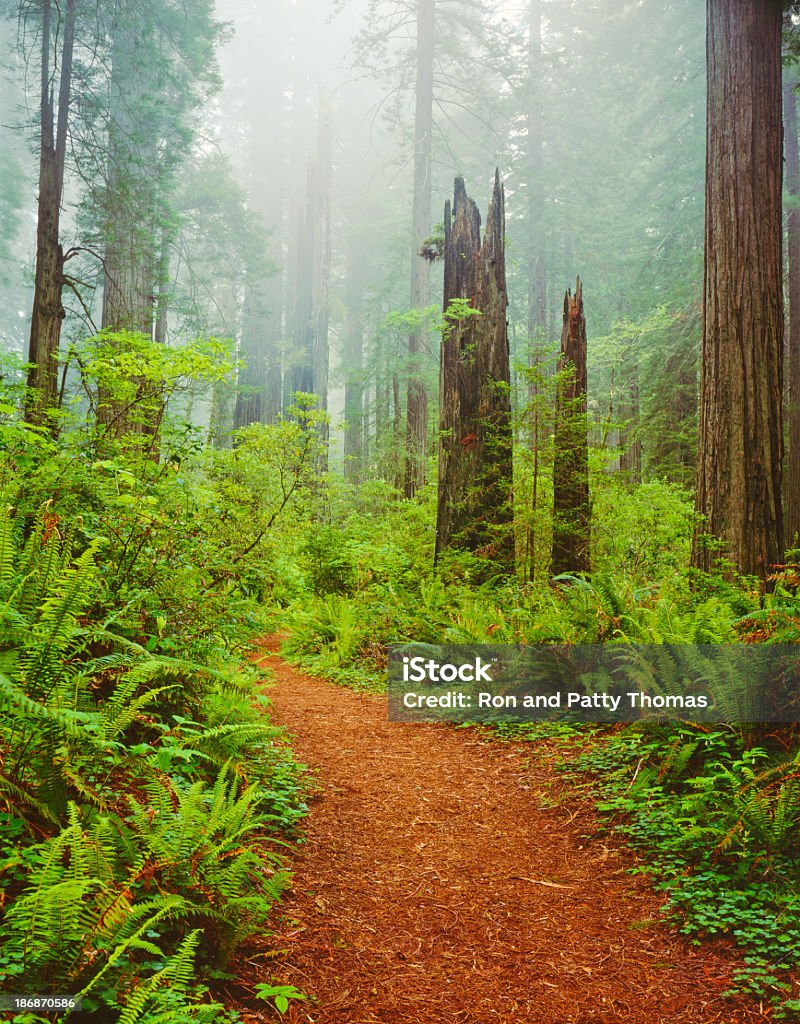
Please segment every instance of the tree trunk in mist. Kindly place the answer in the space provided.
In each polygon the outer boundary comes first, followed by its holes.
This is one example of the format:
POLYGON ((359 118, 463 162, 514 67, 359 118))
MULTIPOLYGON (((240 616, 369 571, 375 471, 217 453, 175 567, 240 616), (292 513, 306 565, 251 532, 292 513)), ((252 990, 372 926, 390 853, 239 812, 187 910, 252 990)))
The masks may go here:
POLYGON ((448 322, 442 338, 440 369, 440 423, 436 558, 448 550, 467 550, 487 560, 487 576, 493 572, 514 574, 513 486, 509 348, 506 317, 507 299, 504 247, 504 195, 497 172, 482 245, 480 234, 480 213, 475 203, 467 196, 462 178, 456 178, 452 212, 449 200, 445 206, 444 309, 448 322), (464 300, 477 314, 458 317, 447 313, 453 300, 464 300))
POLYGON ((357 254, 351 250, 348 263, 347 304, 344 359, 346 377, 345 382, 344 416, 346 424, 344 438, 344 470, 346 479, 357 484, 363 478, 364 462, 363 454, 364 420, 363 346, 364 337, 363 318, 364 289, 363 284, 363 268, 357 254))
MULTIPOLYGON (((228 377, 213 385, 209 415, 208 444, 217 449, 228 449, 232 447, 232 436, 236 391, 235 371, 231 371, 228 377)), ((234 326, 238 316, 239 301, 235 281, 226 275, 214 283, 214 304, 219 313, 219 320, 212 330, 216 335, 222 337, 232 337, 235 333, 234 326)))
POLYGON ((782 3, 778 0, 707 0, 707 119, 705 273, 699 451, 695 510, 705 519, 694 537, 693 564, 710 572, 722 557, 742 573, 765 577, 783 555, 782 470, 783 441, 782 434, 783 333, 781 180, 782 176, 781 102, 781 39, 782 3))
POLYGON ((75 23, 75 0, 67 0, 63 26, 52 27, 53 7, 51 0, 44 0, 42 7, 41 52, 39 185, 35 281, 28 355, 30 366, 27 382, 29 392, 26 399, 25 418, 30 422, 42 423, 48 410, 56 405, 58 385, 58 359, 61 325, 65 314, 62 302, 62 291, 64 284, 64 258, 60 238, 60 211, 63 186, 72 72, 75 23), (61 52, 57 126, 54 122, 55 111, 50 69, 50 50, 54 36, 63 32, 61 52))
MULTIPOLYGON (((785 413, 787 418, 789 450, 787 463, 785 499, 786 539, 788 546, 796 547, 800 528, 800 210, 790 205, 787 218, 788 282, 789 311, 787 352, 789 367, 789 385, 785 413)), ((784 132, 787 192, 800 203, 800 165, 798 145, 796 87, 799 81, 795 72, 788 72, 783 90, 784 98, 784 132)))
POLYGON ((253 271, 254 280, 249 282, 246 290, 239 353, 244 364, 238 375, 233 427, 237 429, 255 422, 274 423, 280 418, 283 400, 282 395, 281 310, 282 294, 281 274, 265 275, 264 267, 253 271))
POLYGON ((244 365, 239 373, 234 421, 234 428, 246 427, 251 423, 275 423, 281 416, 283 400, 282 385, 281 320, 282 284, 281 273, 269 274, 262 265, 252 269, 252 279, 246 288, 239 353, 244 365))
MULTIPOLYGON (((431 182, 435 13, 435 0, 417 0, 417 32, 414 143, 414 167, 410 304, 412 309, 426 308, 430 302, 430 266, 427 260, 419 255, 422 244, 431 234, 431 182)), ((424 482, 427 447, 427 394, 424 382, 423 369, 429 338, 428 333, 421 327, 410 332, 408 341, 409 377, 407 393, 406 432, 405 496, 411 499, 424 482)))
POLYGON ((590 572, 590 516, 586 393, 587 387, 587 345, 581 281, 578 277, 574 296, 569 290, 565 294, 555 423, 553 484, 554 510, 552 560, 552 575, 590 572))
POLYGON ((156 272, 155 245, 155 210, 150 177, 154 174, 155 140, 144 137, 142 126, 136 122, 145 98, 145 84, 142 79, 142 57, 146 44, 128 12, 122 11, 114 31, 111 114, 104 236, 105 259, 102 325, 104 329, 138 332, 152 338, 154 319, 154 296, 156 272))
MULTIPOLYGON (((541 23, 541 0, 530 0, 529 11, 527 146, 528 225, 530 250, 528 256, 528 308, 527 323, 529 342, 529 366, 539 368, 540 350, 547 335, 546 274, 544 253, 543 222, 544 201, 542 183, 543 157, 543 129, 541 83, 541 62, 542 46, 541 23)), ((535 385, 531 387, 532 397, 535 392, 535 385)))
MULTIPOLYGON (((166 227, 162 227, 158 253, 155 308, 154 340, 159 344, 166 344, 167 339, 168 315, 171 296, 170 289, 170 258, 172 238, 166 227)), ((162 218, 166 219, 166 210, 162 210, 162 218)))
POLYGON ((239 352, 243 364, 238 373, 233 423, 234 430, 265 420, 265 397, 267 381, 267 373, 263 332, 266 313, 262 280, 248 282, 246 289, 239 352))
MULTIPOLYGON (((295 330, 295 349, 290 373, 292 394, 298 392, 317 395, 317 410, 327 411, 329 360, 328 328, 329 316, 328 292, 331 254, 330 196, 331 182, 331 136, 329 119, 320 115, 316 157, 309 164, 306 202, 300 216, 294 326, 295 330)), ((327 453, 320 460, 318 468, 323 472, 327 467, 327 453)), ((327 443, 328 429, 326 425, 320 428, 322 439, 327 443)))
POLYGON ((641 484, 642 458, 642 447, 638 434, 640 415, 639 380, 639 369, 637 363, 627 367, 623 378, 622 393, 620 400, 620 418, 623 422, 621 433, 621 449, 619 467, 629 484, 636 485, 641 484))
MULTIPOLYGON (((109 144, 106 168, 106 192, 103 216, 104 280, 101 326, 104 330, 135 332, 153 340, 156 308, 155 296, 157 272, 156 245, 157 200, 153 186, 156 162, 156 140, 147 136, 140 121, 146 94, 146 84, 142 77, 145 40, 129 11, 119 9, 113 31, 109 144)), ((137 395, 132 402, 123 405, 112 395, 99 393, 98 421, 106 426, 106 436, 119 437, 128 433, 155 434, 163 412, 155 395, 153 382, 140 381, 137 395)))

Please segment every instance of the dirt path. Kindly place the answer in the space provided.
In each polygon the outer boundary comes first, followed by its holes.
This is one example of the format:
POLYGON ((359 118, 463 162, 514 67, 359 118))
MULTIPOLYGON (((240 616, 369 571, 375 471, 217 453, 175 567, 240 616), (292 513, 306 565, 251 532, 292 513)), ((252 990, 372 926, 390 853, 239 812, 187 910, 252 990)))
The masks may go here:
POLYGON ((294 1004, 283 1020, 321 1024, 668 1024, 735 1024, 766 1019, 755 1004, 725 1001, 720 994, 729 984, 732 964, 725 951, 691 948, 658 920, 659 899, 640 878, 625 874, 631 856, 590 838, 593 822, 588 809, 559 801, 563 784, 544 760, 528 764, 520 748, 481 743, 472 732, 439 725, 388 723, 385 698, 357 693, 302 675, 272 655, 262 662, 274 671, 278 684, 270 691, 276 718, 292 732, 298 758, 319 771, 319 794, 312 800, 307 842, 296 861, 293 892, 282 905, 269 946, 284 951, 257 980, 279 979, 316 997, 317 1003, 294 1004))

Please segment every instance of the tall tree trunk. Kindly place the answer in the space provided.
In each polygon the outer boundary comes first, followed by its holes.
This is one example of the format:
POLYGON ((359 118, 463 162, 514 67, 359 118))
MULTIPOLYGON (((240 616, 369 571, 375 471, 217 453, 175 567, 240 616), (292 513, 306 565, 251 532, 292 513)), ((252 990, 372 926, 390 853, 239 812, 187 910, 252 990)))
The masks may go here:
POLYGON ((619 463, 620 471, 625 475, 627 482, 633 485, 640 485, 642 467, 641 458, 642 450, 641 441, 638 436, 640 412, 639 383, 639 368, 637 362, 624 368, 624 373, 620 406, 620 417, 623 422, 621 433, 622 448, 619 463))
MULTIPOLYGON (((155 324, 157 263, 155 250, 157 198, 153 186, 156 163, 156 143, 139 121, 143 114, 147 85, 142 76, 146 43, 130 12, 119 8, 113 30, 110 118, 103 231, 104 251, 104 282, 101 327, 106 330, 136 332, 152 340, 155 324)), ((120 437, 127 433, 154 434, 163 413, 153 382, 141 380, 134 400, 122 404, 115 396, 100 392, 97 418, 105 427, 106 435, 120 437)))
POLYGON ((696 508, 704 521, 695 533, 693 564, 706 572, 716 567, 720 557, 743 573, 764 577, 783 554, 782 471, 783 442, 782 431, 783 336, 781 183, 782 175, 781 114, 781 39, 782 3, 778 0, 707 0, 707 120, 705 274, 699 449, 696 508))
POLYGON ((53 6, 50 0, 44 0, 41 40, 39 188, 35 280, 28 358, 30 364, 25 415, 30 422, 42 422, 48 410, 55 406, 58 386, 58 356, 61 326, 65 314, 62 302, 64 279, 64 257, 60 239, 60 211, 63 187, 72 74, 75 22, 75 0, 67 0, 63 26, 53 29, 53 6), (53 124, 55 111, 50 65, 50 49, 60 30, 63 35, 61 53, 57 124, 53 124))
POLYGON ((556 411, 553 478, 554 504, 552 571, 554 575, 571 572, 588 573, 590 569, 590 505, 589 494, 586 390, 587 386, 587 345, 581 281, 578 277, 574 297, 569 291, 565 294, 556 411))
MULTIPOLYGON (((235 386, 235 371, 231 371, 225 379, 214 384, 212 391, 209 413, 209 423, 207 439, 209 445, 218 449, 227 449, 232 447, 231 433, 233 429, 235 386)), ((239 299, 237 283, 229 276, 218 278, 214 285, 214 303, 220 318, 212 328, 213 333, 219 337, 232 337, 235 333, 234 327, 238 314, 239 299)))
POLYGON ((154 341, 159 344, 166 344, 167 339, 168 317, 170 298, 170 255, 172 239, 171 234, 163 225, 160 233, 159 250, 157 264, 157 276, 156 285, 155 308, 154 341))
POLYGON ((104 236, 105 249, 102 327, 115 331, 124 330, 141 333, 152 339, 154 326, 156 266, 155 252, 156 216, 156 198, 152 184, 156 161, 156 142, 138 122, 143 112, 147 85, 143 78, 143 57, 148 44, 130 11, 120 10, 114 30, 111 113, 104 236))
MULTIPOLYGON (((789 208, 787 219, 787 234, 789 298, 788 339, 789 386, 785 413, 787 418, 789 447, 787 463, 785 501, 786 539, 789 546, 797 546, 800 529, 800 211, 793 203, 789 208)), ((784 132, 787 192, 800 204, 800 165, 798 146, 796 88, 799 80, 795 71, 787 72, 783 88, 784 104, 784 132)))
POLYGON ((243 364, 238 373, 233 422, 234 429, 239 429, 250 424, 264 421, 264 404, 267 376, 263 339, 265 309, 262 280, 249 281, 246 288, 239 353, 243 364))
MULTIPOLYGON (((331 144, 330 123, 326 116, 320 115, 316 157, 309 163, 307 197, 300 221, 296 288, 294 365, 291 372, 292 392, 311 393, 317 395, 317 410, 327 411, 329 360, 328 326, 329 318, 328 294, 331 252, 330 235, 331 144)), ((327 453, 321 456, 318 467, 323 472, 327 467, 327 453)), ((324 424, 320 429, 323 441, 327 444, 328 428, 324 424)))
POLYGON ((364 401, 363 368, 363 308, 364 294, 362 265, 354 245, 348 259, 347 311, 344 359, 345 369, 345 387, 344 414, 346 423, 344 441, 344 465, 345 477, 355 484, 362 479, 363 469, 364 401))
MULTIPOLYGON (((431 229, 433 90, 434 43, 435 33, 435 0, 417 0, 416 89, 415 93, 414 164, 410 298, 411 309, 426 308, 430 302, 430 264, 419 252, 431 229)), ((410 332, 408 341, 409 371, 406 418, 405 497, 413 497, 424 482, 427 450, 427 393, 424 381, 423 370, 429 334, 421 326, 410 332)))
POLYGON ((452 212, 449 200, 445 206, 444 308, 447 325, 442 338, 440 369, 440 424, 436 557, 446 550, 468 550, 487 560, 487 575, 496 572, 514 574, 513 486, 509 348, 506 317, 507 299, 504 248, 504 196, 497 172, 482 245, 480 234, 480 214, 475 203, 466 194, 463 178, 456 178, 452 212), (464 300, 477 315, 452 312, 453 300, 464 300))
POLYGON ((542 182, 543 160, 543 129, 541 83, 542 36, 541 31, 541 0, 530 0, 529 12, 527 150, 528 233, 530 250, 528 256, 528 306, 527 325, 530 342, 529 365, 539 368, 540 350, 547 333, 546 276, 543 237, 543 214, 544 206, 542 182))

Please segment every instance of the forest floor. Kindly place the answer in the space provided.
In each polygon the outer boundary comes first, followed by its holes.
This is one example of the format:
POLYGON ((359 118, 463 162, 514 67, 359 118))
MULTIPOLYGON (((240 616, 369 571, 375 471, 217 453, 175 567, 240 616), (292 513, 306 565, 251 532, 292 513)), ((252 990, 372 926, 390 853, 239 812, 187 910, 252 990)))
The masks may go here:
MULTIPOLYGON (((296 756, 318 774, 304 843, 295 859, 293 888, 279 907, 264 949, 251 949, 242 981, 291 984, 309 995, 308 1002, 293 1001, 282 1019, 293 1024, 593 1024, 733 1024, 770 1019, 755 1001, 723 998, 738 960, 735 953, 717 942, 694 947, 659 919, 661 899, 641 876, 626 873, 636 860, 622 844, 598 835, 591 805, 578 799, 554 767, 559 754, 553 746, 487 742, 474 730, 436 724, 389 723, 385 697, 353 691, 300 673, 272 654, 258 662, 274 672, 273 719, 290 730, 296 756)), ((249 1019, 276 1019, 266 1012, 249 1019)))

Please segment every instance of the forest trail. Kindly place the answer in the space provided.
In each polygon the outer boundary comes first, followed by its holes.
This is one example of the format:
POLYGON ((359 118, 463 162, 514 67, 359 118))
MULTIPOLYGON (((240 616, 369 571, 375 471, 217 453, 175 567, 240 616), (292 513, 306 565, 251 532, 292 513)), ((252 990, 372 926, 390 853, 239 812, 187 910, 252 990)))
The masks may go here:
POLYGON ((632 855, 591 836, 594 821, 589 807, 564 800, 566 789, 547 759, 513 744, 487 744, 471 731, 440 725, 388 723, 385 697, 355 692, 299 673, 272 654, 258 662, 275 672, 273 720, 289 728, 298 758, 318 772, 318 787, 306 825, 308 840, 296 856, 293 890, 279 907, 268 947, 283 951, 277 958, 252 957, 251 968, 267 963, 267 970, 247 980, 290 983, 318 1000, 293 1004, 282 1019, 299 1024, 560 1024, 734 1024, 767 1019, 753 1002, 723 1000, 735 961, 723 948, 705 945, 698 951, 659 921, 660 900, 641 877, 625 874, 632 855))

